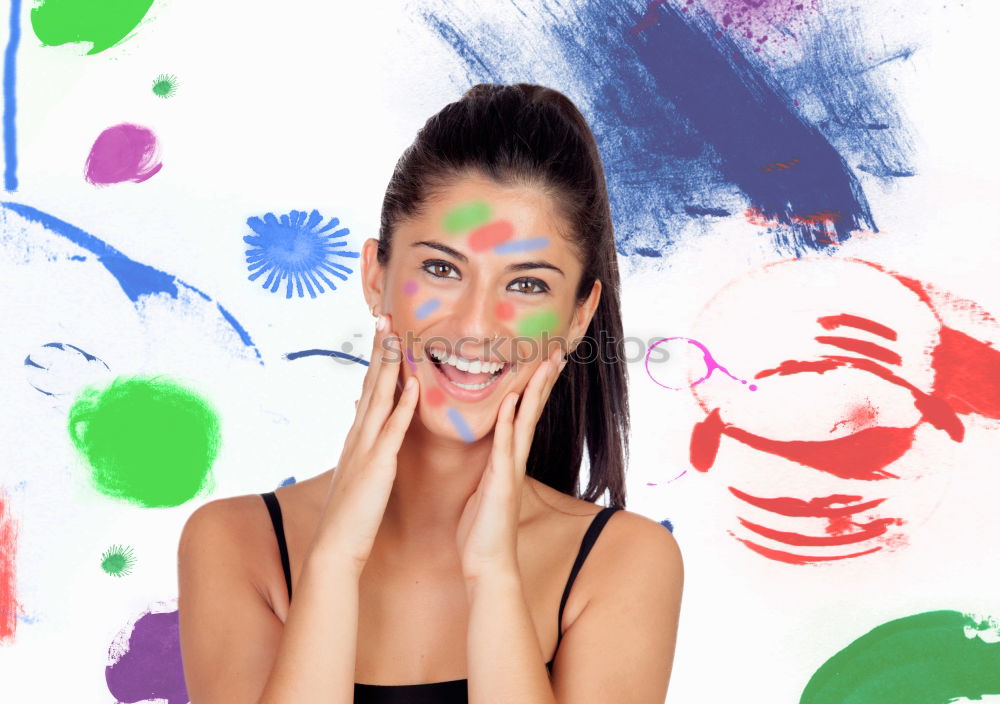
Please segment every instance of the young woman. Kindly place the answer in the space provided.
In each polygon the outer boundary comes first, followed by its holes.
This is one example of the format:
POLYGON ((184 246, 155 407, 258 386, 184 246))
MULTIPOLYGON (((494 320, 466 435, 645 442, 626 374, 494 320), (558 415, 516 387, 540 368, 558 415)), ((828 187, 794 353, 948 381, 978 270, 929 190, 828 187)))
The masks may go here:
POLYGON ((371 360, 342 453, 334 469, 272 492, 214 500, 192 512, 179 542, 179 619, 184 672, 192 704, 400 702, 663 704, 672 664, 683 582, 682 558, 670 532, 653 520, 624 510, 628 417, 616 256, 607 190, 595 140, 578 110, 563 94, 539 85, 478 85, 429 119, 397 164, 383 201, 379 239, 365 241, 362 254, 363 293, 378 322, 371 360), (589 459, 589 484, 578 494, 584 445, 589 459), (594 503, 607 492, 609 507, 594 503))

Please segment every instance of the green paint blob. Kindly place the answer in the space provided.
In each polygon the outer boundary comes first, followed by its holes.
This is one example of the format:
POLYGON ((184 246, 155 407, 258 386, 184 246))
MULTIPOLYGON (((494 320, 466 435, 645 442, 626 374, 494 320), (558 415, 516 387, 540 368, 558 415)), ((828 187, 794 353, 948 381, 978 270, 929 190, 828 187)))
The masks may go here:
POLYGON ((92 42, 93 46, 86 54, 91 55, 108 49, 123 40, 139 23, 151 7, 153 0, 44 0, 31 10, 31 22, 35 33, 43 46, 56 46, 79 42, 92 42))
POLYGON ((942 610, 922 613, 894 620, 877 627, 852 643, 825 662, 814 674, 803 691, 799 704, 945 704, 960 698, 976 700, 987 694, 1000 694, 1000 642, 986 642, 1000 639, 998 624, 990 619, 980 621, 968 615, 953 611, 942 610), (981 638, 975 633, 993 631, 981 638))
POLYGON ((176 76, 165 74, 160 74, 154 81, 152 87, 153 93, 159 97, 164 98, 172 97, 176 92, 177 84, 177 80, 176 76))
POLYGON ((101 567, 107 574, 117 577, 121 577, 130 573, 135 561, 131 548, 115 545, 105 552, 102 558, 101 567))
POLYGON ((530 337, 539 337, 546 333, 550 334, 557 327, 558 321, 558 317, 554 311, 548 310, 545 310, 526 315, 518 321, 518 333, 523 336, 530 337))
POLYGON ((198 494, 210 493, 216 487, 210 471, 219 449, 220 441, 219 418, 207 402, 193 392, 162 377, 117 377, 106 389, 86 388, 75 401, 69 412, 68 431, 73 444, 92 469, 91 480, 95 489, 106 496, 144 507, 172 507, 182 504, 198 494))
POLYGON ((445 216, 443 222, 443 227, 446 232, 454 234, 482 225, 489 221, 491 217, 491 207, 484 201, 472 201, 450 210, 445 216))

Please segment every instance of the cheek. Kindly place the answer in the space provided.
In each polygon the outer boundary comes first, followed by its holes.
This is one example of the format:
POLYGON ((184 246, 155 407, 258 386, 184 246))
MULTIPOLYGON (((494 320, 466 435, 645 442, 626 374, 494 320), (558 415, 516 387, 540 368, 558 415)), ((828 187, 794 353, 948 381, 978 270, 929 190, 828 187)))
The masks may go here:
POLYGON ((554 331, 558 329, 559 323, 559 315, 552 309, 544 309, 524 315, 516 321, 517 330, 519 335, 531 338, 539 338, 543 336, 551 336, 554 331))

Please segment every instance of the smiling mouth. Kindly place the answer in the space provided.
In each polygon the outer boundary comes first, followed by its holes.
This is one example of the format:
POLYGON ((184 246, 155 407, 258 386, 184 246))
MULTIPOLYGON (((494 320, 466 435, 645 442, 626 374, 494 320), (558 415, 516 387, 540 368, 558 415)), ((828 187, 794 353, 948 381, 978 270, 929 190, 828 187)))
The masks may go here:
POLYGON ((428 358, 440 374, 452 385, 460 389, 473 392, 482 390, 494 384, 511 366, 509 362, 503 364, 495 371, 486 371, 472 372, 460 369, 454 364, 456 357, 448 357, 451 362, 440 359, 443 355, 434 351, 428 350, 428 358))

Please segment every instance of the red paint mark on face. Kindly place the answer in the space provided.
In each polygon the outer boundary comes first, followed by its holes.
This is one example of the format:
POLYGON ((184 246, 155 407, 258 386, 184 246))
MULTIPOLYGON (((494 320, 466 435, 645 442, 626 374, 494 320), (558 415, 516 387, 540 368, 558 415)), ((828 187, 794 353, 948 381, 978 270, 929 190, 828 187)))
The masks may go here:
POLYGON ((513 304, 508 301, 502 301, 497 303, 495 310, 496 317, 505 321, 512 319, 515 314, 515 309, 513 304))
POLYGON ((15 596, 16 575, 15 568, 18 528, 9 505, 0 493, 0 643, 12 640, 16 630, 17 616, 20 607, 15 596))
POLYGON ((425 398, 428 404, 433 407, 441 405, 444 401, 444 394, 440 389, 432 387, 426 391, 425 398))
POLYGON ((502 220, 478 227, 470 234, 469 241, 470 248, 475 252, 485 251, 505 242, 513 237, 514 233, 513 225, 508 221, 502 220))
POLYGON ((408 296, 412 296, 418 291, 418 285, 415 281, 409 280, 404 283, 403 290, 404 294, 408 296))

